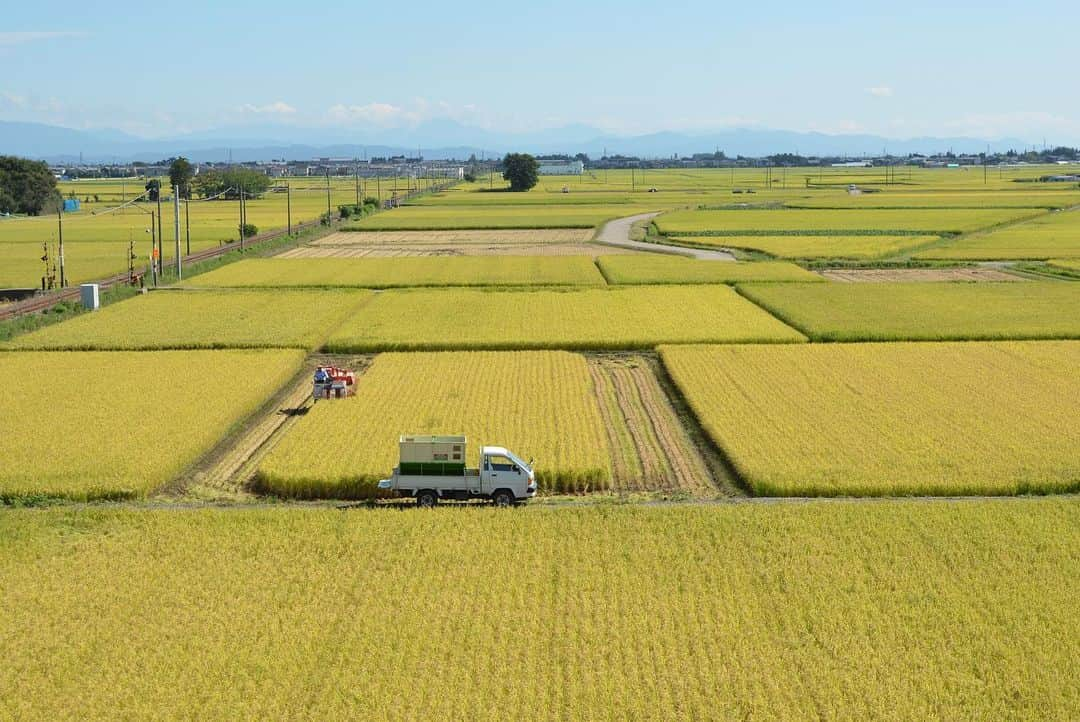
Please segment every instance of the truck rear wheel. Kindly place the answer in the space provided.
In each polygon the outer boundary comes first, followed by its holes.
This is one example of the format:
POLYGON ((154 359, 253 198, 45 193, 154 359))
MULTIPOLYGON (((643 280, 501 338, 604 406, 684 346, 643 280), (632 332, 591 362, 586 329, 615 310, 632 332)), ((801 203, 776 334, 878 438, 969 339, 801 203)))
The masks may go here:
POLYGON ((500 507, 509 507, 514 505, 516 501, 514 494, 509 490, 505 489, 501 489, 495 491, 492 495, 492 499, 495 506, 500 507))
POLYGON ((427 508, 434 507, 438 504, 439 498, 436 492, 432 490, 422 490, 416 494, 416 502, 418 507, 425 507, 427 508))

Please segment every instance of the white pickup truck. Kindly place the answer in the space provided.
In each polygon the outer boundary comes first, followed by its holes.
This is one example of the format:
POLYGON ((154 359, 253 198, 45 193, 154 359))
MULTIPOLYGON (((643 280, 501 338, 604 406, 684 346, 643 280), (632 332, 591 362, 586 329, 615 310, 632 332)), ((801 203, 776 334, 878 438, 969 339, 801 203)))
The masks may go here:
POLYGON ((381 480, 378 484, 379 489, 396 491, 399 495, 415 497, 418 506, 434 506, 441 500, 491 499, 497 506, 510 506, 535 496, 537 488, 532 462, 527 463, 505 448, 496 446, 481 446, 478 468, 467 468, 464 462, 466 443, 465 436, 428 436, 406 435, 399 438, 400 460, 390 478, 381 480))

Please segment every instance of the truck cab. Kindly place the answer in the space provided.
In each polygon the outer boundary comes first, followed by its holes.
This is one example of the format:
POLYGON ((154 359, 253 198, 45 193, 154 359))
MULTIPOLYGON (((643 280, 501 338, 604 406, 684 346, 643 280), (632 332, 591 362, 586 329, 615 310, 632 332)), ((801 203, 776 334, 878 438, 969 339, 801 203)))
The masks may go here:
POLYGON ((391 477, 380 481, 378 487, 384 490, 392 490, 401 495, 414 497, 420 506, 432 506, 445 499, 461 500, 488 499, 501 506, 509 506, 533 497, 538 490, 532 462, 526 462, 505 447, 495 446, 481 446, 478 467, 468 469, 463 462, 466 440, 464 436, 428 436, 406 435, 399 439, 400 460, 391 477))

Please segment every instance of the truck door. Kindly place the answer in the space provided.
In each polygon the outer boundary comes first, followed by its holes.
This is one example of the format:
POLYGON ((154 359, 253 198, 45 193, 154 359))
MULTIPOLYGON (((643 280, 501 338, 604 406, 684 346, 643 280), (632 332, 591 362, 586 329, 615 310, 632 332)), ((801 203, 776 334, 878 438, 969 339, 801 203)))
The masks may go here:
POLYGON ((495 487, 497 480, 497 475, 493 480, 493 472, 491 466, 491 456, 484 454, 481 458, 480 481, 480 493, 490 493, 495 487))
POLYGON ((490 468, 488 485, 486 490, 490 491, 501 487, 515 489, 522 485, 525 478, 524 472, 514 460, 502 455, 496 454, 494 455, 486 456, 484 461, 485 469, 490 468))

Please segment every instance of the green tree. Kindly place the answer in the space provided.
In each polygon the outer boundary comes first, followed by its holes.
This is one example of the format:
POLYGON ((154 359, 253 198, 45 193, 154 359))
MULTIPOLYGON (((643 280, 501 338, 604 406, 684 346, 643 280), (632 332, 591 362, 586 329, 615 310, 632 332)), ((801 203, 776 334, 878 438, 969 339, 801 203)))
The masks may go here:
POLYGON ((532 155, 523 153, 512 153, 506 155, 503 160, 503 179, 510 181, 510 190, 517 192, 529 190, 537 184, 539 179, 539 163, 532 155))
POLYGON ((12 156, 0 156, 0 213, 22 213, 36 216, 44 211, 54 210, 62 198, 56 187, 56 180, 45 162, 33 161, 12 156))
POLYGON ((191 196, 191 180, 194 175, 194 168, 190 162, 184 157, 178 157, 172 161, 169 171, 169 176, 172 188, 179 193, 181 198, 189 199, 191 196))
POLYGON ((257 198, 269 189, 271 182, 269 177, 262 173, 246 168, 230 168, 223 171, 214 169, 202 172, 192 180, 192 187, 195 193, 204 198, 216 196, 230 200, 238 199, 242 186, 245 198, 257 198))
POLYGON ((149 192, 147 198, 151 202, 159 201, 161 184, 159 179, 154 178, 147 182, 144 187, 149 192))

